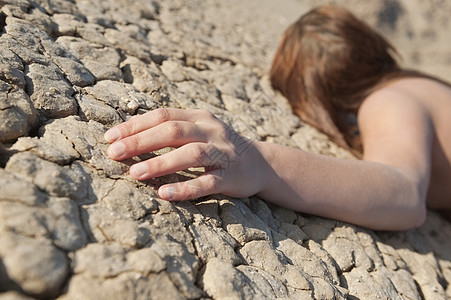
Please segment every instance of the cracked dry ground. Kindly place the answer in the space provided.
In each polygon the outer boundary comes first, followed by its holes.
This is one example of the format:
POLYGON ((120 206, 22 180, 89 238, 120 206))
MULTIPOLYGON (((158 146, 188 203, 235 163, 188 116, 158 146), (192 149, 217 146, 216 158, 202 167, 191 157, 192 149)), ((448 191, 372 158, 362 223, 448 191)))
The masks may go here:
POLYGON ((191 170, 141 183, 131 179, 126 173, 129 165, 144 156, 121 162, 110 161, 105 155, 106 143, 102 137, 106 129, 135 115, 160 107, 207 108, 243 135, 253 139, 273 141, 310 151, 353 159, 292 115, 286 102, 269 87, 266 73, 277 39, 288 21, 273 12, 269 2, 249 1, 244 5, 238 1, 174 1, 0 0, 0 146, 0 299, 259 299, 263 298, 326 299, 451 299, 451 225, 431 212, 425 225, 418 229, 400 233, 373 232, 346 224, 305 215, 270 205, 257 198, 234 199, 218 195, 174 204, 160 200, 154 191, 161 183, 191 178, 200 170, 191 170), (264 29, 264 24, 276 24, 264 29))

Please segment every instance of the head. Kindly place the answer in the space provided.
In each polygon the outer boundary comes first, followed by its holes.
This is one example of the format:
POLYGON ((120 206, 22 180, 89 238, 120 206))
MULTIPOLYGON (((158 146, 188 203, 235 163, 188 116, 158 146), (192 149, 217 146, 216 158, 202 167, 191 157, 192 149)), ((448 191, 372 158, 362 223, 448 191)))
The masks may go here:
POLYGON ((272 86, 287 98, 296 114, 331 137, 338 144, 343 147, 357 149, 359 143, 352 142, 355 137, 351 132, 354 128, 346 124, 345 116, 349 113, 356 114, 361 103, 372 91, 375 87, 386 79, 390 74, 394 74, 400 70, 393 56, 395 49, 381 36, 347 10, 332 6, 321 6, 305 14, 285 31, 273 61, 270 76, 272 86))

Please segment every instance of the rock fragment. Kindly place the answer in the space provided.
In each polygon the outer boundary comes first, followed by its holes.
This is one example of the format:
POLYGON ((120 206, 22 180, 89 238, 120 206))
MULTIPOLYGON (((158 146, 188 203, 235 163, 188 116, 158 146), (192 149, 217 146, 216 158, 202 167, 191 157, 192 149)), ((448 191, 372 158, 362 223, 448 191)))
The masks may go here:
POLYGON ((48 118, 60 118, 76 114, 77 110, 77 103, 73 97, 74 91, 71 84, 66 81, 63 74, 56 65, 52 64, 48 65, 36 64, 31 64, 25 68, 27 87, 27 91, 35 107, 42 112, 48 118))
POLYGON ((22 136, 27 135, 31 129, 35 126, 38 120, 38 113, 27 94, 21 89, 15 89, 10 85, 0 80, 0 142, 10 141, 22 136))
POLYGON ((106 47, 102 45, 88 42, 81 38, 63 36, 58 38, 55 42, 60 44, 82 62, 85 67, 95 76, 97 80, 115 80, 117 81, 122 80, 122 73, 119 67, 120 57, 117 51, 111 47, 106 47))
MULTIPOLYGON (((35 296, 46 298, 56 297, 60 291, 69 274, 69 262, 66 254, 54 246, 49 240, 41 238, 32 238, 24 237, 11 233, 0 235, 0 257, 7 271, 7 275, 11 285, 14 289, 14 284, 19 285, 25 292, 35 296)), ((6 283, 8 282, 2 282, 2 285, 6 283)))

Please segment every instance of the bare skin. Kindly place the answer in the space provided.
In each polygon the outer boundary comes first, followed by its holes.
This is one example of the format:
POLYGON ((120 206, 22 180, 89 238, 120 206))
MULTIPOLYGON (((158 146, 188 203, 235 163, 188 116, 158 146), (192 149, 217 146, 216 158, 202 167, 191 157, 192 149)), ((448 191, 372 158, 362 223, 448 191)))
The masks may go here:
POLYGON ((170 146, 178 148, 168 153, 134 165, 130 168, 130 175, 138 181, 173 173, 191 167, 206 167, 206 173, 192 180, 165 185, 158 190, 159 196, 164 199, 174 201, 186 200, 217 193, 238 197, 257 195, 270 202, 303 212, 344 221, 379 230, 403 230, 419 226, 425 221, 427 207, 451 212, 451 134, 451 118, 451 89, 439 83, 426 79, 403 79, 392 83, 370 95, 363 103, 357 114, 364 147, 364 156, 362 160, 346 160, 309 153, 301 150, 265 142, 251 141, 240 136, 207 111, 197 110, 160 109, 138 116, 107 131, 104 138, 112 144, 107 151, 112 159, 119 160, 170 146))

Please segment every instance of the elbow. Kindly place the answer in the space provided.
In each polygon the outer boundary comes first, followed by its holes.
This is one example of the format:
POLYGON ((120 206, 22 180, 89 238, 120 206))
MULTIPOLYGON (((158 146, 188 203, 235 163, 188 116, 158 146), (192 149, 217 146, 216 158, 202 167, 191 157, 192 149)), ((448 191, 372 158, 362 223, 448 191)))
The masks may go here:
POLYGON ((425 223, 427 216, 426 198, 427 186, 425 187, 421 182, 415 182, 415 180, 411 189, 413 192, 411 196, 411 202, 410 200, 411 205, 408 210, 409 214, 407 219, 410 220, 409 224, 410 226, 406 229, 411 229, 416 228, 421 226, 425 223))
POLYGON ((380 222, 374 226, 369 226, 372 230, 393 231, 405 231, 417 228, 423 225, 426 219, 427 213, 426 208, 419 206, 420 207, 410 209, 405 211, 394 214, 389 218, 386 217, 384 222, 380 222))
POLYGON ((421 181, 417 180, 412 180, 411 178, 406 181, 404 185, 399 185, 404 188, 398 193, 399 197, 396 202, 401 203, 405 203, 400 205, 401 210, 398 218, 398 226, 399 226, 396 230, 408 230, 420 227, 425 223, 427 217, 426 198, 426 193, 427 187, 421 181))
POLYGON ((427 210, 425 205, 423 204, 419 204, 418 206, 411 210, 409 218, 408 216, 409 222, 406 223, 407 227, 406 230, 420 227, 421 226, 425 223, 427 215, 427 210))
POLYGON ((421 197, 420 198, 417 205, 416 206, 414 216, 415 214, 415 219, 414 217, 415 222, 413 222, 413 228, 419 227, 423 225, 425 223, 427 216, 427 212, 426 201, 425 196, 421 197))
POLYGON ((424 197, 418 195, 411 198, 411 205, 407 207, 402 217, 398 218, 399 223, 398 228, 394 230, 408 230, 420 227, 425 223, 427 216, 427 210, 424 197))
POLYGON ((385 214, 385 222, 379 224, 379 228, 374 228, 378 230, 395 231, 404 231, 420 227, 425 223, 427 216, 427 210, 425 201, 425 197, 420 196, 420 194, 409 193, 400 195, 402 200, 398 198, 399 202, 394 200, 394 203, 399 203, 399 205, 395 205, 390 208, 391 213, 385 214))

